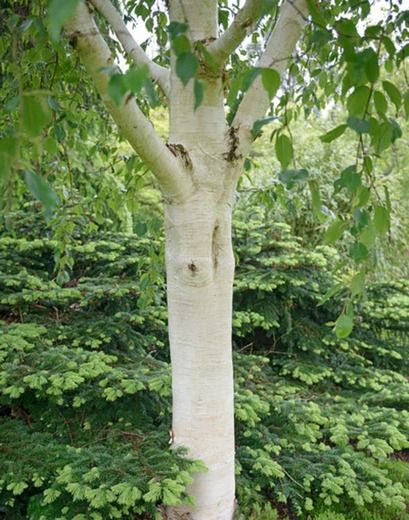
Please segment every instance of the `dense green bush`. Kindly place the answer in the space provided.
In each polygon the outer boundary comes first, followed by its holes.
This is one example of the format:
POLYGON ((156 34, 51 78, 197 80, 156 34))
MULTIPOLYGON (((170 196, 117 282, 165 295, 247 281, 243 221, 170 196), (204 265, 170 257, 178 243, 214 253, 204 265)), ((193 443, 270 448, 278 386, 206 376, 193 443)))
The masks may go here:
MULTIPOLYGON (((161 505, 190 501, 185 489, 194 471, 204 471, 202 464, 184 459, 183 453, 169 451, 170 385, 160 239, 142 225, 139 235, 99 233, 78 236, 68 247, 74 261, 69 280, 62 287, 55 282, 54 259, 58 246, 46 228, 19 214, 12 231, 3 226, 0 235, 0 316, 2 327, 0 335, 0 511, 6 519, 56 519, 161 518, 161 505)), ((337 339, 331 329, 342 304, 333 298, 320 305, 323 295, 335 282, 330 270, 335 252, 323 246, 310 251, 282 224, 267 224, 268 216, 254 209, 238 216, 235 226, 237 273, 235 288, 234 339, 235 351, 238 497, 241 519, 273 520, 283 515, 321 520, 352 519, 369 520, 371 510, 385 518, 404 518, 409 479, 404 461, 398 471, 390 456, 409 447, 409 395, 407 350, 409 325, 409 283, 403 281, 371 287, 359 313, 353 334, 348 339, 337 339)))

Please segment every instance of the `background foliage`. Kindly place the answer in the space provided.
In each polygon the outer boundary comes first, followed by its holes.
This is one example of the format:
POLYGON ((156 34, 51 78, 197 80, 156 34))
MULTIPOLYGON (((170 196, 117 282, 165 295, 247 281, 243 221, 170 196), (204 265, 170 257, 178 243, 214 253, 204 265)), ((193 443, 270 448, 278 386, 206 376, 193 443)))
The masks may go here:
MULTIPOLYGON (((185 490, 192 472, 205 470, 200 463, 188 461, 168 448, 170 420, 170 387, 162 265, 162 245, 156 229, 141 225, 139 234, 75 231, 70 247, 73 261, 70 279, 61 286, 56 283, 54 255, 59 245, 38 212, 31 210, 8 215, 8 231, 3 218, 0 245, 2 271, 0 305, 2 323, 0 388, 1 394, 0 453, 2 510, 6 519, 91 518, 160 518, 160 506, 189 500, 185 490)), ((354 511, 356 518, 370 518, 368 511, 379 512, 382 518, 403 518, 408 496, 409 471, 405 462, 395 461, 409 446, 407 335, 409 324, 409 284, 405 280, 372 285, 359 313, 359 324, 348 338, 338 339, 331 330, 343 300, 336 297, 322 305, 324 292, 335 283, 330 267, 338 260, 335 251, 325 245, 310 249, 283 224, 270 224, 273 215, 267 209, 257 208, 242 201, 236 214, 235 235, 238 268, 235 286, 234 336, 235 353, 238 496, 242 518, 273 519, 279 514, 305 518, 319 518, 320 508, 339 513, 354 511)))

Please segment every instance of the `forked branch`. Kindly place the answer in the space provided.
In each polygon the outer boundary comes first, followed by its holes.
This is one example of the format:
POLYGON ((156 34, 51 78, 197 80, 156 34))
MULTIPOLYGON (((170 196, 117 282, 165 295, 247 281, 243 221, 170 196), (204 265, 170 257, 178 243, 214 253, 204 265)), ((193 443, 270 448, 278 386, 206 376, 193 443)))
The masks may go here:
MULTIPOLYGON (((257 67, 274 68, 282 75, 287 67, 288 61, 295 49, 297 43, 301 35, 307 19, 308 13, 307 5, 305 0, 286 0, 281 9, 280 14, 267 42, 265 50, 257 63, 257 67)), ((263 117, 266 113, 270 105, 271 100, 267 92, 263 86, 260 77, 257 77, 252 84, 244 96, 238 109, 233 122, 233 127, 237 129, 243 149, 241 153, 246 153, 252 139, 251 134, 251 130, 255 121, 263 117)))
POLYGON ((90 0, 91 4, 99 11, 106 20, 122 45, 127 55, 138 65, 147 65, 149 69, 151 77, 159 86, 164 93, 168 96, 169 86, 169 72, 166 68, 159 65, 152 61, 134 39, 127 27, 121 15, 111 2, 110 0, 90 0))
POLYGON ((100 95, 108 111, 116 122, 122 133, 159 181, 162 189, 167 197, 182 196, 190 190, 189 177, 183 170, 182 165, 166 146, 164 142, 156 132, 151 123, 139 108, 134 98, 129 98, 119 106, 112 101, 107 92, 109 78, 104 69, 113 65, 114 59, 93 18, 84 0, 81 0, 73 16, 65 26, 66 33, 79 54, 83 63, 91 76, 100 95))
POLYGON ((261 16, 264 0, 246 0, 244 6, 237 13, 232 23, 220 37, 208 45, 208 49, 216 63, 221 64, 236 50, 251 30, 260 17, 261 16))

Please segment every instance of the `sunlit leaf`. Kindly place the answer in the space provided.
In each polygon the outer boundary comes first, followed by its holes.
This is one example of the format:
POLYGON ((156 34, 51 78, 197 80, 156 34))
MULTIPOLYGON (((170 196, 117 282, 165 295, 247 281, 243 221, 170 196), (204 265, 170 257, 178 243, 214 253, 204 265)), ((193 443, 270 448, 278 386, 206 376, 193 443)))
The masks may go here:
POLYGON ((347 125, 346 124, 342 124, 327 132, 327 133, 320 136, 320 140, 325 143, 327 143, 331 142, 342 135, 345 131, 347 127, 347 125))
POLYGON ((277 91, 280 85, 281 80, 280 75, 275 69, 264 68, 261 73, 262 83, 270 98, 273 98, 277 91))
POLYGON ((400 106, 401 106, 402 98, 401 94, 399 90, 392 82, 386 80, 382 82, 382 84, 383 88, 388 95, 391 100, 394 104, 396 108, 396 110, 399 110, 400 106))
POLYGON ((353 318, 345 314, 341 314, 336 321, 335 326, 335 332, 337 337, 341 339, 348 337, 351 333, 353 329, 353 318))
POLYGON ((283 134, 279 134, 276 139, 275 148, 277 158, 284 169, 291 163, 293 156, 293 150, 292 143, 290 139, 287 135, 283 134))

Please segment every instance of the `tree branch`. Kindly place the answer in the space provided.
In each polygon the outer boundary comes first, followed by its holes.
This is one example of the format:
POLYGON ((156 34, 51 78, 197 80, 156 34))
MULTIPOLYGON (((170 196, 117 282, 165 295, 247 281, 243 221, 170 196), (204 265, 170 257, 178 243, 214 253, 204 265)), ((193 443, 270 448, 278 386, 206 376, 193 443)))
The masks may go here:
POLYGON ((112 66, 114 62, 113 57, 105 41, 102 37, 89 10, 84 1, 81 0, 73 16, 64 28, 71 42, 78 52, 83 63, 91 76, 102 99, 108 111, 116 122, 122 133, 158 180, 162 189, 167 197, 183 196, 190 191, 189 177, 178 160, 166 146, 166 145, 156 132, 150 122, 139 108, 134 98, 129 98, 119 106, 114 103, 107 93, 109 77, 103 69, 112 66))
MULTIPOLYGON (((282 75, 286 69, 288 61, 294 50, 307 20, 308 10, 305 0, 286 0, 281 9, 280 14, 267 42, 265 50, 258 62, 256 67, 274 68, 282 75)), ((246 153, 252 140, 251 130, 255 121, 263 117, 266 113, 270 105, 271 99, 262 84, 261 78, 257 77, 243 97, 233 122, 232 126, 237 129, 242 153, 246 153)))
POLYGON ((147 56, 145 52, 137 43, 129 31, 119 12, 112 4, 110 0, 90 0, 93 5, 104 17, 110 25, 123 47, 125 51, 138 66, 144 64, 148 66, 152 78, 160 87, 166 96, 168 96, 169 90, 169 72, 166 68, 159 65, 154 62, 147 56))
POLYGON ((232 23, 218 39, 210 43, 207 48, 212 55, 216 63, 221 64, 233 53, 242 42, 248 34, 252 27, 258 20, 262 12, 264 0, 246 0, 244 6, 237 13, 232 23))

